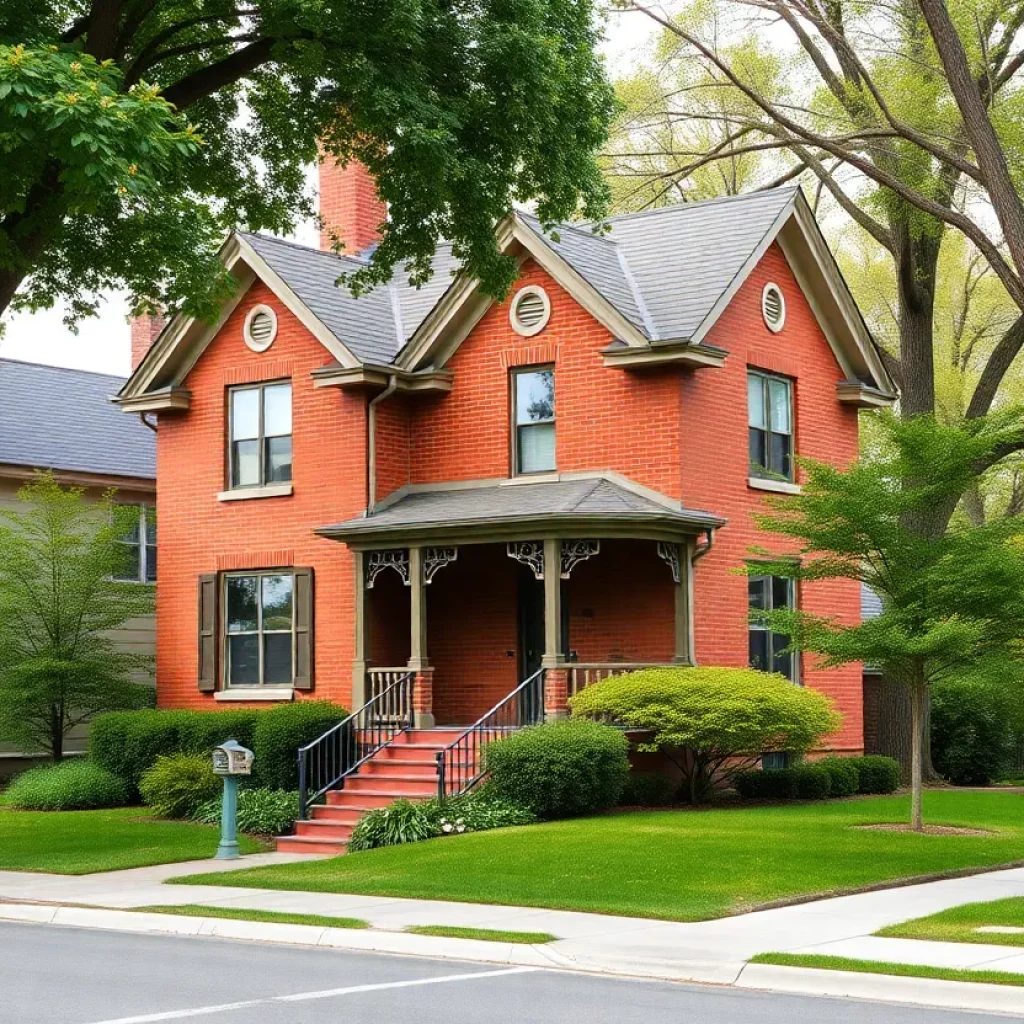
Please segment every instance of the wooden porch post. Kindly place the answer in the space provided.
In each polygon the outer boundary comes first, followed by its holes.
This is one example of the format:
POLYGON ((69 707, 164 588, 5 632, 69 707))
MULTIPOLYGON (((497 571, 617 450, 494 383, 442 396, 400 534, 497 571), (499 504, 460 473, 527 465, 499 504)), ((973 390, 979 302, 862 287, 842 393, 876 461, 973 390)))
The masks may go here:
POLYGON ((544 540, 544 610, 545 644, 541 667, 545 670, 544 682, 545 692, 545 717, 549 719, 565 717, 567 713, 567 670, 561 666, 562 660, 561 567, 562 540, 549 538, 544 540))
POLYGON ((429 664, 427 653, 426 583, 424 571, 424 549, 420 547, 409 547, 410 620, 411 629, 410 640, 410 655, 408 666, 415 674, 414 693, 413 700, 414 704, 415 724, 417 728, 432 728, 434 724, 432 709, 432 693, 433 671, 429 664))
POLYGON ((675 621, 674 625, 675 637, 673 662, 684 665, 695 665, 693 654, 693 568, 692 563, 693 541, 678 545, 679 571, 679 581, 674 584, 675 621))
POLYGON ((352 712, 361 707, 367 701, 367 671, 369 663, 370 649, 368 602, 369 595, 366 586, 366 577, 365 573, 366 555, 363 551, 357 550, 353 552, 354 568, 354 619, 355 639, 351 696, 352 712))

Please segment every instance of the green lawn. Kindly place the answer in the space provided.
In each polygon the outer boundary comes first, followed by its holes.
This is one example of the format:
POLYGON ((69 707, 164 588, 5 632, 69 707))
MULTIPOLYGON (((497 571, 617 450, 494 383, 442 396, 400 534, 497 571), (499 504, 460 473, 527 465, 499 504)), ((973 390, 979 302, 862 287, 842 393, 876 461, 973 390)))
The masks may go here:
MULTIPOLYGON (((219 831, 216 827, 183 822, 154 820, 144 807, 100 811, 36 812, 0 809, 0 870, 47 872, 72 875, 193 860, 212 857, 217 847, 219 831)), ((240 837, 240 847, 244 853, 259 852, 267 848, 250 837, 240 837)))
POLYGON ((133 907, 132 911, 164 914, 166 915, 251 921, 265 923, 294 924, 347 929, 365 929, 370 927, 365 920, 349 917, 338 917, 262 910, 237 907, 209 906, 193 904, 174 906, 158 905, 133 907))
POLYGON ((928 916, 885 928, 876 934, 880 936, 971 943, 1024 946, 1024 934, 979 933, 975 929, 982 926, 1008 926, 1024 928, 1024 897, 1013 897, 989 902, 973 903, 956 907, 928 916))
MULTIPOLYGON (((718 917, 786 897, 832 893, 899 878, 1024 861, 1024 793, 939 791, 925 794, 925 817, 931 822, 993 829, 992 836, 940 836, 860 830, 849 826, 908 819, 909 797, 899 796, 784 806, 628 813, 448 837, 324 860, 232 872, 231 885, 523 905, 655 917, 686 921, 718 917)), ((197 875, 175 881, 223 885, 223 875, 197 875)))
POLYGON ((749 963, 862 973, 965 982, 982 983, 1024 987, 1024 974, 978 969, 959 969, 852 959, 834 956, 807 954, 768 953, 755 956, 749 963))
POLYGON ((422 935, 521 944, 541 944, 556 941, 556 936, 543 932, 525 932, 466 927, 435 925, 420 925, 403 928, 404 932, 422 935))

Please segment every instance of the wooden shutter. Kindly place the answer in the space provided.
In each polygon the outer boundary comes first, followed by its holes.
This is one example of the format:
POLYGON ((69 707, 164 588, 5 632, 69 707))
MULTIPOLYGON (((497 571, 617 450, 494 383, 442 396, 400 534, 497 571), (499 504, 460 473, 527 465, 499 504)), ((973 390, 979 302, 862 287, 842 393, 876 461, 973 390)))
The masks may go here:
POLYGON ((313 568, 295 568, 294 573, 295 627, 295 676, 294 685, 296 690, 311 691, 314 686, 314 640, 313 617, 314 608, 313 593, 313 568))
POLYGON ((200 576, 198 582, 198 689, 203 692, 211 692, 217 689, 219 636, 218 635, 218 574, 206 574, 200 576))

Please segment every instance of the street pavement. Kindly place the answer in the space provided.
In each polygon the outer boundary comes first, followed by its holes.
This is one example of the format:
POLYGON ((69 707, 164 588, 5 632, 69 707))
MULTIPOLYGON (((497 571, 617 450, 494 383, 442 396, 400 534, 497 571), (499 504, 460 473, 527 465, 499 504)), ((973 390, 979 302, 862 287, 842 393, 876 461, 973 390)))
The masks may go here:
POLYGON ((1008 1019, 1002 1016, 651 981, 643 981, 520 967, 506 967, 235 941, 0 923, 0 1020, 7 1024, 151 1024, 166 1021, 208 1021, 212 1024, 330 1024, 351 1020, 408 1024, 567 1024, 578 1021, 588 1024, 751 1024, 970 1024, 1008 1019))

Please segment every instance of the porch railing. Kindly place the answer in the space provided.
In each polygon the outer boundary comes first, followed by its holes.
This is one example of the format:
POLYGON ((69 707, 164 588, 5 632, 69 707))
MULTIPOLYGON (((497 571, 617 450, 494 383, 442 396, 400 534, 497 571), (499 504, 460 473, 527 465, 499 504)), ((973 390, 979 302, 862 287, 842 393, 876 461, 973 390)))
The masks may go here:
POLYGON ((601 663, 581 663, 576 662, 565 665, 568 673, 567 686, 568 696, 572 696, 586 687, 611 677, 645 668, 664 667, 680 667, 673 666, 669 663, 615 663, 611 662, 601 663))
POLYGON ((298 751, 299 797, 299 819, 305 821, 310 805, 330 790, 342 784, 344 779, 400 733, 413 727, 413 672, 406 671, 393 679, 372 695, 364 705, 315 740, 298 751))
POLYGON ((540 723, 544 717, 544 670, 541 669, 521 683, 495 706, 436 755, 438 779, 438 794, 441 799, 466 793, 483 777, 482 752, 486 744, 505 737, 522 727, 540 723))
MULTIPOLYGON (((403 667, 376 667, 367 669, 366 674, 367 687, 366 692, 369 701, 385 691, 395 683, 411 673, 409 668, 403 667)), ((396 713, 401 709, 393 708, 391 712, 396 713)))

